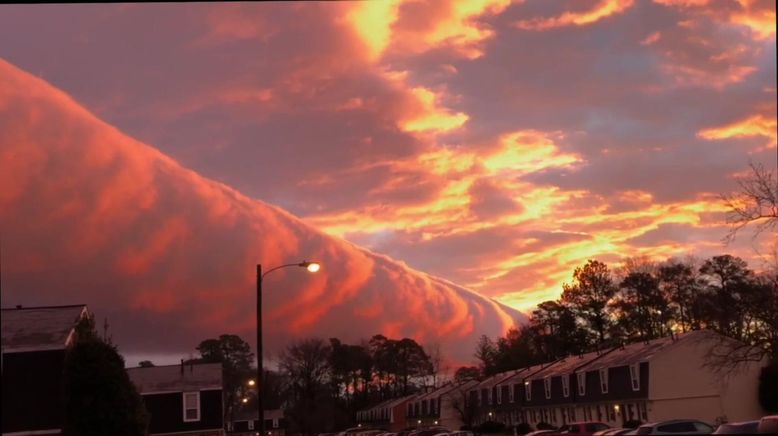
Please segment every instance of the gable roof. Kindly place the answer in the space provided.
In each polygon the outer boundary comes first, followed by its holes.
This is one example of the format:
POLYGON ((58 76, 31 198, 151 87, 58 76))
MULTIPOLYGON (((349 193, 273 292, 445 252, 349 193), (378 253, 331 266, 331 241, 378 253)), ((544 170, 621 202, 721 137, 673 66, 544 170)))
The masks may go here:
POLYGON ((140 394, 148 394, 168 392, 175 392, 194 391, 214 389, 222 389, 222 365, 218 363, 201 363, 199 364, 173 365, 146 367, 136 367, 127 369, 128 374, 140 394))
POLYGON ((533 374, 527 378, 532 380, 541 379, 548 377, 560 376, 566 374, 571 374, 581 368, 593 362, 598 361, 613 352, 613 349, 609 349, 578 355, 568 356, 559 360, 554 364, 547 367, 533 374))
POLYGON ((2 308, 2 352, 6 353, 65 349, 71 339, 71 334, 80 319, 88 313, 86 305, 81 304, 77 305, 33 307, 2 308))
POLYGON ((696 336, 707 334, 706 330, 699 330, 676 335, 675 338, 667 337, 663 337, 644 342, 637 342, 617 347, 599 359, 593 361, 583 367, 579 368, 579 371, 593 371, 606 368, 625 366, 636 363, 648 361, 652 357, 678 341, 696 336))

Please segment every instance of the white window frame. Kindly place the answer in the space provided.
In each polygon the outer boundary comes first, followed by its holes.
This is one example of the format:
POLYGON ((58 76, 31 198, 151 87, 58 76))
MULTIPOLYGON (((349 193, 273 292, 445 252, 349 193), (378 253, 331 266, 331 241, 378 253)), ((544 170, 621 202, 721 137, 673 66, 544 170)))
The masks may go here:
POLYGON ((509 386, 509 391, 508 395, 509 401, 510 403, 514 403, 515 399, 514 398, 514 391, 516 384, 512 384, 510 385, 509 386))
POLYGON ((525 391, 525 395, 526 401, 531 401, 531 388, 532 386, 531 381, 525 381, 524 385, 525 391))
POLYGON ((568 397, 569 397, 570 392, 569 388, 570 380, 570 375, 568 374, 563 374, 561 377, 562 387, 563 397, 567 398, 568 397))
POLYGON ((183 422, 196 422, 201 420, 201 400, 199 391, 195 391, 193 392, 182 392, 182 406, 183 422), (187 395, 196 395, 196 409, 187 409, 187 395), (189 419, 187 417, 187 410, 196 410, 197 414, 197 418, 189 419))
POLYGON ((632 390, 635 391, 640 391, 640 372, 639 363, 629 365, 632 390))
POLYGON ((248 422, 248 429, 250 430, 254 430, 254 423, 253 419, 250 419, 248 422))
POLYGON ((598 370, 599 374, 600 384, 601 389, 601 393, 606 394, 607 394, 609 390, 608 381, 608 368, 602 368, 598 370))
POLYGON ((273 418, 272 423, 272 428, 279 428, 279 418, 273 418))
POLYGON ((502 386, 498 385, 496 387, 496 401, 498 405, 502 404, 502 386))
POLYGON ((577 380, 577 384, 578 392, 579 396, 585 396, 586 390, 586 372, 578 372, 577 374, 576 372, 577 380))
POLYGON ((545 377, 543 381, 544 381, 544 386, 546 400, 551 398, 551 380, 549 377, 545 377))

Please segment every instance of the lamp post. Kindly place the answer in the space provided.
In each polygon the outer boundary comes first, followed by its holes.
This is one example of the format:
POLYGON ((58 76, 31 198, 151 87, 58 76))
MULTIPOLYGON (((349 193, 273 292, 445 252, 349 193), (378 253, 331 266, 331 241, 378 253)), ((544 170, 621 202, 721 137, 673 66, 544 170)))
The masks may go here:
POLYGON ((258 415, 260 435, 265 436, 265 425, 262 394, 263 386, 263 369, 262 360, 263 352, 262 329, 262 282, 265 276, 274 271, 283 268, 295 266, 305 268, 310 272, 315 273, 320 269, 320 264, 316 262, 303 261, 299 263, 284 264, 270 269, 263 273, 261 264, 257 264, 256 275, 257 296, 256 301, 257 333, 257 347, 256 347, 258 363, 256 384, 257 384, 258 415))

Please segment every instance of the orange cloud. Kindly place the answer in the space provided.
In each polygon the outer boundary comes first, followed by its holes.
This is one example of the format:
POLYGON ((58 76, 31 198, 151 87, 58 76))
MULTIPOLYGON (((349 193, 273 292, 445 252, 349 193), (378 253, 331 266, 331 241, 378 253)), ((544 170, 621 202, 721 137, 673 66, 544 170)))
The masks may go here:
POLYGON ((755 136, 767 138, 769 142, 766 145, 767 148, 774 148, 778 142, 777 136, 778 124, 775 117, 758 114, 722 126, 701 130, 697 135, 702 138, 710 140, 718 140, 732 138, 752 137, 755 136))
POLYGON ((3 229, 3 255, 17 260, 3 266, 4 298, 23 304, 65 304, 75 301, 88 303, 97 314, 110 316, 115 338, 124 350, 187 352, 198 340, 230 331, 250 339, 253 333, 255 263, 271 266, 307 258, 322 261, 323 269, 315 275, 291 269, 280 270, 265 278, 266 335, 271 351, 296 336, 330 335, 353 341, 379 332, 385 324, 401 335, 423 334, 426 339, 438 341, 452 358, 467 358, 479 334, 499 335, 521 315, 465 288, 427 276, 385 256, 377 255, 343 240, 326 235, 279 208, 255 201, 224 185, 201 177, 154 149, 128 137, 93 116, 64 93, 0 59, 0 179, 13 189, 3 189, 0 198, 0 224, 3 229), (366 317, 366 308, 382 306, 380 317, 366 317))
POLYGON ((573 25, 578 26, 583 26, 591 24, 613 15, 619 14, 630 8, 633 4, 635 0, 602 0, 589 10, 581 12, 573 12, 567 11, 558 16, 549 18, 539 18, 517 21, 516 26, 523 29, 532 30, 542 30, 573 25))

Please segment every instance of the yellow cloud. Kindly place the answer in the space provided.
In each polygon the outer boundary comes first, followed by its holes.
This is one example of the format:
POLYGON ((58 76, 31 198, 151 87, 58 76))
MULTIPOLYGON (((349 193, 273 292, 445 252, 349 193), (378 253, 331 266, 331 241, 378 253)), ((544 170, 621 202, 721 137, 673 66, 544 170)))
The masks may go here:
POLYGON ((765 115, 757 114, 720 127, 716 127, 702 130, 697 135, 702 138, 710 140, 715 140, 756 136, 761 136, 769 139, 768 147, 775 147, 777 142, 776 133, 778 126, 776 119, 765 115))
POLYGON ((591 24, 609 16, 623 12, 632 6, 634 2, 633 0, 602 0, 591 9, 583 12, 566 12, 556 17, 539 19, 523 20, 516 23, 517 27, 530 30, 542 30, 573 25, 580 26, 591 24))

